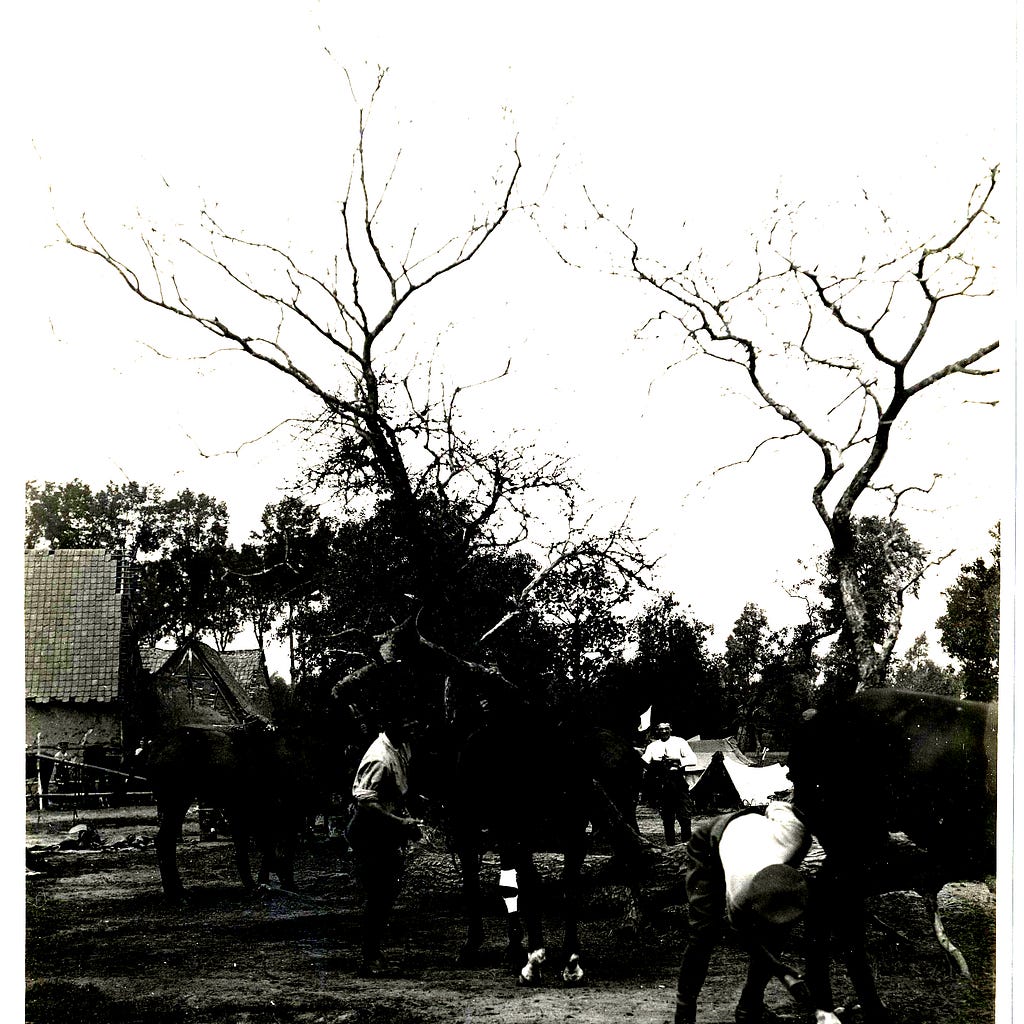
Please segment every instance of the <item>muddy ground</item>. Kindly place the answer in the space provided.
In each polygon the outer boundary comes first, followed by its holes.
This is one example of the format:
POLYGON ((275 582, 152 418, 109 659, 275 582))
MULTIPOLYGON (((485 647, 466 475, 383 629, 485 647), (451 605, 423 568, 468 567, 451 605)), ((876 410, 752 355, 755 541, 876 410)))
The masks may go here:
MULTIPOLYGON (((606 874, 608 857, 598 851, 588 859, 586 903, 581 928, 588 985, 566 990, 552 973, 542 988, 520 989, 502 957, 504 910, 495 885, 491 892, 485 966, 465 971, 454 966, 463 928, 458 871, 436 836, 428 838, 412 856, 393 925, 391 955, 400 970, 396 977, 367 979, 357 976, 359 892, 343 849, 326 837, 305 843, 297 866, 298 896, 273 887, 248 895, 238 885, 229 841, 199 841, 197 815, 187 822, 178 858, 189 896, 185 906, 169 906, 162 898, 152 840, 157 826, 153 809, 30 812, 25 819, 31 872, 26 877, 26 1020, 35 1024, 321 1024, 547 1022, 658 1024, 671 1020, 675 975, 686 932, 675 854, 647 891, 649 928, 637 938, 619 932, 626 891, 606 874), (73 824, 93 824, 103 845, 95 849, 59 849, 73 824)), ((951 976, 934 941, 919 897, 894 893, 872 902, 872 909, 901 930, 901 939, 873 925, 869 940, 882 990, 898 1024, 981 1024, 993 1020, 995 899, 984 886, 949 885, 940 899, 948 931, 966 955, 974 975, 970 983, 951 976)), ((727 943, 716 955, 701 999, 700 1022, 731 1022, 744 971, 741 951, 727 943)), ((560 941, 555 857, 540 856, 551 908, 547 943, 554 958, 560 941)), ((781 988, 773 982, 765 1000, 784 1020, 804 1020, 781 988)), ((641 829, 655 841, 660 830, 653 815, 641 809, 641 829)), ((845 975, 836 971, 837 997, 850 995, 845 975)), ((497 882, 497 862, 488 856, 484 875, 497 882)))

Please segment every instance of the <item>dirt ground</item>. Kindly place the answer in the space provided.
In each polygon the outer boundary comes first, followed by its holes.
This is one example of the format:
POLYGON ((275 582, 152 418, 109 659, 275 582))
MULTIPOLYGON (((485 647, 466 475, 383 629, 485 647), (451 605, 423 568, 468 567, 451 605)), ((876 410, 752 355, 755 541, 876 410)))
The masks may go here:
MULTIPOLYGON (((460 970, 454 963, 464 933, 458 871, 440 842, 429 836, 411 858, 392 929, 391 956, 398 968, 396 977, 365 979, 357 976, 359 893, 343 850, 327 837, 305 843, 295 872, 302 893, 291 895, 273 887, 246 895, 237 882, 229 841, 199 841, 196 812, 186 824, 178 859, 189 896, 185 906, 171 906, 162 899, 154 847, 155 811, 140 809, 29 812, 26 817, 28 864, 26 883, 26 1020, 35 1024, 343 1024, 442 1024, 560 1022, 654 1024, 671 1021, 675 975, 686 932, 676 853, 646 893, 647 928, 636 938, 619 932, 626 890, 605 876, 608 857, 595 852, 588 860, 586 901, 581 929, 588 984, 565 989, 553 970, 540 988, 517 988, 510 968, 503 962, 504 910, 497 892, 497 861, 485 860, 485 877, 493 880, 485 966, 460 970), (60 849, 74 824, 93 824, 103 845, 93 849, 60 849)), ((903 932, 903 939, 874 927, 869 938, 880 986, 898 1024, 980 1024, 993 1020, 995 899, 982 885, 949 885, 940 897, 947 930, 966 955, 974 976, 968 983, 950 976, 917 896, 894 893, 873 902, 872 909, 903 932)), ((744 972, 742 953, 728 942, 716 955, 701 998, 700 1022, 731 1022, 744 972)), ((549 956, 556 959, 560 940, 555 856, 540 856, 551 912, 546 921, 549 956)), ((766 1002, 785 1020, 804 1020, 781 987, 772 983, 766 1002)), ((641 829, 655 841, 658 821, 642 808, 641 829)), ((837 998, 850 995, 845 975, 836 970, 837 998)))

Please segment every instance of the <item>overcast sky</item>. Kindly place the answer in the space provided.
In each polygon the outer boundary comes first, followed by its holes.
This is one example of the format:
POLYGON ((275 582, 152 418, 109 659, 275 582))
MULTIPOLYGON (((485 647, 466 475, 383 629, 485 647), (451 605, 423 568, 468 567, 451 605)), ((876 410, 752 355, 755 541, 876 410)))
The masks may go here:
MULTIPOLYGON (((712 478, 714 468, 749 455, 760 421, 741 385, 691 361, 666 372, 681 354, 672 337, 634 339, 634 333, 658 308, 651 295, 607 273, 621 254, 589 215, 583 192, 637 232, 666 262, 683 261, 694 240, 713 259, 749 250, 749 239, 782 200, 818 210, 823 250, 851 251, 863 229, 863 192, 918 238, 951 222, 992 163, 1004 167, 994 206, 1007 225, 983 254, 1012 284, 1014 121, 1014 24, 1010 3, 708 4, 703 14, 684 4, 536 5, 406 5, 212 4, 31 5, 13 38, 24 83, 16 112, 20 245, 14 248, 16 383, 12 413, 12 493, 26 480, 144 481, 204 491, 228 503, 235 541, 243 541, 295 471, 299 457, 282 433, 251 445, 274 424, 311 408, 294 387, 237 356, 197 359, 212 348, 203 334, 144 307, 97 261, 57 244, 56 222, 78 231, 83 219, 103 238, 142 229, 173 239, 196 224, 203 203, 250 238, 273 240, 314 262, 328 252, 353 145, 351 92, 365 98, 378 64, 390 68, 367 141, 381 181, 402 149, 386 210, 396 233, 457 231, 508 160, 513 139, 523 158, 522 194, 540 201, 537 216, 512 218, 479 258, 411 310, 407 329, 418 345, 440 340, 453 384, 489 378, 512 359, 511 376, 467 408, 480 432, 521 435, 574 457, 581 480, 610 519, 634 500, 636 524, 662 559, 659 583, 715 628, 718 647, 747 600, 763 605, 775 627, 798 620, 801 609, 783 590, 825 538, 807 500, 815 459, 793 448, 712 478), (581 265, 566 267, 556 247, 581 265)), ((940 488, 906 516, 914 537, 934 552, 958 549, 907 611, 904 643, 932 624, 960 564, 989 550, 988 530, 1008 508, 1011 410, 1004 380, 999 409, 967 402, 981 393, 953 384, 923 410, 892 459, 904 482, 927 483, 933 470, 944 474, 940 488)), ((1009 355, 1013 326, 1005 299, 976 305, 964 351, 1000 337, 1009 355)), ((21 530, 16 494, 11 530, 21 530)))

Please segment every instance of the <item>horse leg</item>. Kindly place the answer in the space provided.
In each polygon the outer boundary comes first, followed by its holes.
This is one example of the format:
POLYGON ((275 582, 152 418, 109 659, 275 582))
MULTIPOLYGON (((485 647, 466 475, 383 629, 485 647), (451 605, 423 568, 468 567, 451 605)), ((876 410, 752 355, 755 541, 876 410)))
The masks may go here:
POLYGON ((873 971, 867 955, 866 946, 864 898, 862 887, 856 884, 856 880, 848 875, 843 877, 838 876, 833 903, 836 931, 841 943, 849 977, 860 1003, 864 1020, 870 1024, 883 1024, 891 1019, 878 993, 873 971))
POLYGON ((277 870, 278 864, 278 859, 272 845, 268 845, 260 844, 260 864, 257 872, 256 881, 257 887, 269 886, 271 870, 277 870))
POLYGON ((157 798, 158 826, 156 845, 157 861, 164 893, 169 900, 180 901, 184 896, 184 891, 176 860, 176 848, 183 824, 190 802, 187 796, 180 794, 163 794, 157 798))
MULTIPOLYGON (((805 920, 806 954, 806 981, 794 976, 777 975, 797 1002, 814 1009, 816 1024, 841 1024, 836 1011, 830 974, 831 962, 830 948, 833 926, 850 941, 850 937, 857 929, 856 923, 851 928, 850 921, 860 921, 861 950, 863 954, 863 897, 848 898, 851 891, 849 879, 839 880, 826 859, 816 877, 812 879, 805 920)), ((855 965, 851 966, 848 952, 847 964, 851 979, 862 1001, 868 1000, 867 991, 874 991, 873 977, 865 960, 863 965, 867 972, 867 983, 855 965)), ((875 994, 875 1017, 865 1013, 865 1020, 880 1022, 888 1020, 887 1011, 875 994)))
POLYGON ((470 966, 477 962, 484 937, 482 913, 482 901, 480 881, 480 855, 476 844, 464 836, 456 840, 456 855, 460 864, 467 919, 467 937, 460 951, 457 962, 461 966, 470 966))
POLYGON ((256 887, 269 887, 271 872, 277 875, 282 890, 295 891, 292 869, 292 856, 290 852, 286 852, 284 841, 271 837, 257 838, 257 848, 260 855, 259 866, 256 877, 256 887))
POLYGON ((641 896, 642 890, 641 879, 648 874, 652 858, 660 860, 660 854, 640 836, 635 814, 635 808, 629 808, 626 813, 621 813, 610 834, 614 858, 619 860, 624 870, 627 890, 628 905, 617 930, 619 937, 625 940, 637 940, 644 927, 641 896))
POLYGON ((927 911, 931 918, 934 932, 939 943, 951 961, 951 966, 955 965, 961 977, 967 979, 971 977, 970 970, 962 953, 947 936, 938 908, 937 892, 929 891, 921 892, 927 911))
POLYGON ((275 845, 275 870, 282 890, 293 892, 298 891, 294 878, 294 866, 297 854, 299 842, 297 830, 288 830, 275 845))
POLYGON ((586 842, 585 825, 578 830, 574 830, 565 846, 562 877, 564 898, 565 928, 563 953, 567 962, 562 973, 563 982, 567 985, 580 985, 583 980, 583 971, 580 965, 580 947, 578 929, 578 922, 581 897, 581 888, 582 868, 586 852, 586 842))
POLYGON ((836 911, 834 894, 835 882, 827 857, 815 877, 810 881, 808 902, 805 918, 806 954, 806 980, 816 1006, 831 1008, 835 1006, 831 979, 831 967, 830 944, 832 933, 832 920, 836 911))
POLYGON ((627 906, 622 918, 617 927, 616 931, 620 940, 627 941, 637 941, 644 928, 644 920, 641 908, 641 887, 635 876, 631 875, 627 881, 627 906))
POLYGON ((249 892, 257 887, 252 874, 249 849, 250 831, 246 822, 247 815, 239 809, 233 808, 229 810, 225 808, 224 813, 231 831, 236 865, 243 888, 249 892))
MULTIPOLYGON (((541 966, 547 958, 543 935, 540 892, 540 880, 530 852, 518 846, 507 862, 515 864, 519 891, 521 921, 525 922, 528 951, 525 964, 520 971, 516 982, 521 985, 536 985, 542 982, 541 966)), ((514 948, 514 939, 521 943, 522 931, 520 920, 513 921, 513 915, 509 917, 509 943, 510 953, 514 948)), ((507 861, 503 856, 503 864, 507 861)))
POLYGON ((255 828, 253 836, 260 854, 260 864, 257 875, 257 885, 269 886, 271 872, 277 875, 282 891, 297 891, 294 880, 294 866, 299 840, 300 823, 285 813, 263 814, 264 821, 255 828))

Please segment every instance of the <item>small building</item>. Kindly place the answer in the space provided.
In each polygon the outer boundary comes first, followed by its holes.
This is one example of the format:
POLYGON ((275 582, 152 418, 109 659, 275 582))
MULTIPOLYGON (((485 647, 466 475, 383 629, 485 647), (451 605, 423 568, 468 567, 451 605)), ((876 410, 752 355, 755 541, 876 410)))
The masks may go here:
POLYGON ((217 729, 241 726, 253 721, 271 722, 272 716, 269 691, 269 676, 260 650, 219 651, 192 637, 175 649, 145 648, 140 652, 147 679, 143 685, 153 719, 152 726, 159 728, 183 727, 217 729))
POLYGON ((25 551, 24 587, 26 750, 34 752, 38 745, 46 755, 65 750, 75 759, 87 746, 120 755, 124 738, 125 696, 140 671, 138 653, 132 637, 130 588, 122 554, 104 549, 58 549, 25 551))
POLYGON ((160 724, 215 728, 236 726, 254 720, 270 721, 269 676, 260 650, 219 652, 193 638, 173 650, 139 649, 133 629, 131 591, 127 565, 121 553, 104 549, 58 549, 25 551, 24 582, 26 733, 26 778, 33 781, 32 793, 52 793, 50 783, 85 793, 112 787, 113 774, 88 769, 121 769, 146 726, 140 718, 146 708, 157 710, 160 724))

